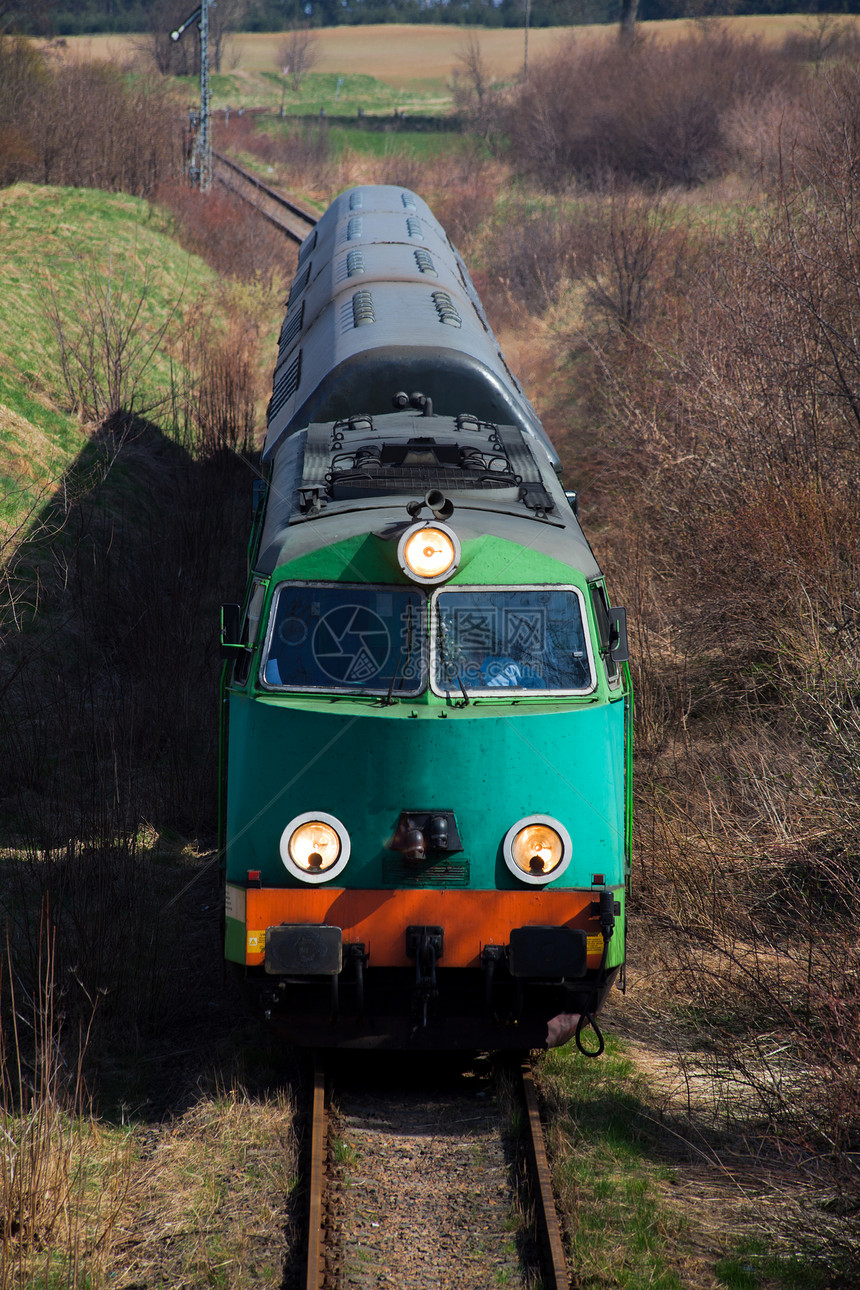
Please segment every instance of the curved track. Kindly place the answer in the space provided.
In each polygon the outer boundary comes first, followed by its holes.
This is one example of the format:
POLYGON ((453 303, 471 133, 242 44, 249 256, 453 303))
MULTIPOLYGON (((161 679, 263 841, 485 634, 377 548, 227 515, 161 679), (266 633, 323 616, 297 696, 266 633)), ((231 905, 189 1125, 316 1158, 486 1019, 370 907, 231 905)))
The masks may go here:
POLYGON ((222 154, 213 151, 213 178, 255 208, 259 214, 295 243, 300 244, 316 224, 317 218, 288 197, 265 184, 250 172, 222 154))

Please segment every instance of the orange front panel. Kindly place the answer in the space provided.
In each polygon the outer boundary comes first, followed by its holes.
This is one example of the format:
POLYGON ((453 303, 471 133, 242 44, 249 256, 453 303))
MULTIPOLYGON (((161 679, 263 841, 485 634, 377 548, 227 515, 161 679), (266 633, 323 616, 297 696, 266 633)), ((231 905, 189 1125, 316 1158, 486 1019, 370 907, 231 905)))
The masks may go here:
MULTIPOLYGON (((588 891, 524 891, 272 889, 247 889, 246 916, 249 942, 253 933, 260 934, 258 944, 263 945, 265 928, 283 923, 323 923, 341 927, 345 943, 364 942, 373 967, 412 965, 405 951, 405 928, 410 925, 437 925, 444 928, 444 952, 440 967, 479 967, 482 946, 508 943, 512 927, 531 925, 574 925, 589 932, 589 967, 598 966, 602 947, 598 920, 589 918, 589 907, 594 895, 588 891)), ((249 950, 245 961, 250 965, 263 963, 264 954, 249 950)))

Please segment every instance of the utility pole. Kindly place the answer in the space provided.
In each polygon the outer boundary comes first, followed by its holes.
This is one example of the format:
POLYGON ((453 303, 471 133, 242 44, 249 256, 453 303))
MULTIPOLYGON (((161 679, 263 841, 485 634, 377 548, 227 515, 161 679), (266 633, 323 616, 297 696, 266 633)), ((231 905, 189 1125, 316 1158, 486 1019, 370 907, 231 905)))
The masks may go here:
POLYGON ((199 7, 175 30, 170 33, 171 39, 176 42, 195 21, 199 21, 201 102, 199 115, 192 111, 191 120, 194 137, 189 173, 190 181, 204 191, 210 190, 212 179, 212 156, 210 122, 209 49, 209 7, 215 0, 201 0, 199 7))

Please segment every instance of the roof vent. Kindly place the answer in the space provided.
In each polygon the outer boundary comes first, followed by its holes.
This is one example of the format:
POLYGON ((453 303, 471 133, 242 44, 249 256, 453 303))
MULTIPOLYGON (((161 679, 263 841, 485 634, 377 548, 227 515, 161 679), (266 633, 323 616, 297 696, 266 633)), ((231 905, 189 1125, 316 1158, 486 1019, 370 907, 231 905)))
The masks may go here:
POLYGON ((303 323, 304 307, 304 300, 298 309, 287 313, 280 337, 280 346, 284 351, 291 346, 301 331, 303 323))
POLYGON ((365 264, 364 253, 362 249, 356 248, 347 253, 347 275, 351 277, 365 272, 365 264))
POLYGON ((401 197, 402 202, 405 209, 413 211, 417 209, 414 197, 411 193, 406 192, 402 192, 401 197))
POLYGON ((353 191, 350 196, 349 201, 349 210, 361 209, 363 205, 363 194, 359 191, 353 191))
POLYGON ((407 218, 407 227, 409 237, 423 240, 423 232, 419 218, 411 216, 407 218))
POLYGON ((362 290, 355 293, 352 298, 353 323, 354 327, 372 324, 376 321, 372 295, 369 290, 362 290))
POLYGON ((269 409, 269 419, 273 418, 281 409, 290 397, 296 393, 300 382, 301 372, 301 351, 299 351, 275 383, 269 409))
POLYGON ((413 253, 419 270, 423 274, 427 274, 439 277, 431 256, 429 252, 423 248, 415 249, 413 253))
POLYGON ((288 309, 292 304, 303 292, 308 284, 311 270, 311 262, 309 261, 304 268, 295 278, 291 288, 288 303, 288 309))
POLYGON ((361 216, 352 216, 349 220, 347 230, 347 239, 352 240, 361 237, 363 233, 363 220, 361 216))
POLYGON ((445 292, 437 291, 432 293, 434 304, 440 321, 444 324, 458 328, 462 327, 462 320, 449 295, 445 292))
POLYGON ((302 243, 299 251, 297 264, 301 265, 303 262, 316 246, 318 233, 316 227, 302 243))

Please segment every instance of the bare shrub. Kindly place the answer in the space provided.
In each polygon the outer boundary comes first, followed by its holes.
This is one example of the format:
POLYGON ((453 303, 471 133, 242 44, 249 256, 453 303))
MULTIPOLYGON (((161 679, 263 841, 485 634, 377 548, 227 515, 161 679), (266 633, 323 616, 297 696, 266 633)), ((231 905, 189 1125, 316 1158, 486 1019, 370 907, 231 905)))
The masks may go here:
POLYGON ((61 371, 71 409, 85 420, 106 424, 123 414, 129 417, 146 410, 139 405, 142 386, 152 362, 172 322, 173 311, 154 329, 145 325, 144 312, 150 288, 150 269, 145 264, 138 274, 133 265, 120 268, 111 261, 104 273, 95 263, 76 256, 80 296, 79 307, 73 314, 65 307, 55 286, 49 279, 44 308, 57 345, 61 371))
POLYGON ((186 248, 201 257, 222 275, 246 281, 259 280, 266 284, 279 283, 289 275, 292 263, 282 234, 270 226, 242 199, 226 190, 217 188, 205 194, 185 184, 173 183, 159 187, 158 201, 169 211, 175 221, 174 233, 186 248))
POLYGON ((185 381, 175 395, 175 405, 182 439, 205 457, 213 457, 225 450, 247 454, 252 452, 257 410, 262 392, 259 365, 259 333, 251 312, 246 313, 236 306, 227 310, 227 326, 221 330, 213 326, 210 309, 198 304, 186 316, 181 345, 181 367, 185 381))
POLYGON ((488 141, 496 130, 500 98, 500 91, 493 74, 485 59, 479 38, 472 32, 456 55, 457 64, 453 72, 453 96, 455 109, 468 125, 470 130, 488 141))
POLYGON ((21 41, 0 36, 0 179, 7 183, 17 179, 69 186, 94 187, 146 196, 152 193, 156 185, 181 171, 181 138, 175 106, 162 85, 142 77, 130 85, 117 69, 105 64, 65 63, 50 65, 21 41))
POLYGON ((30 43, 25 40, 0 34, 0 183, 7 184, 21 178, 28 177, 36 163, 36 155, 30 127, 37 110, 39 100, 48 82, 47 70, 43 60, 30 43))
POLYGON ((495 225, 492 235, 492 264, 500 284, 513 300, 534 314, 540 314, 556 303, 565 285, 591 261, 591 247, 588 243, 584 220, 552 210, 530 208, 526 203, 510 203, 505 209, 504 218, 495 225))
POLYGON ((665 285, 665 277, 674 270, 676 275, 690 258, 678 204, 665 196, 612 187, 608 205, 600 208, 604 217, 595 228, 592 215, 591 257, 583 266, 583 275, 589 285, 588 303, 593 312, 625 331, 637 328, 645 316, 654 293, 665 285))
POLYGON ((298 93, 305 78, 317 63, 319 56, 317 38, 307 25, 294 25, 288 36, 280 44, 278 50, 278 63, 282 70, 284 77, 289 77, 293 92, 298 93))
POLYGON ((432 204, 433 209, 451 239, 461 250, 474 244, 493 212, 499 185, 504 181, 502 174, 480 146, 467 146, 462 152, 435 160, 416 187, 432 204))
POLYGON ((504 121, 516 167, 554 189, 564 188, 575 175, 595 183, 609 172, 642 181, 691 185, 721 172, 727 161, 725 115, 743 101, 759 99, 790 78, 790 66, 779 54, 751 40, 740 40, 720 29, 711 30, 671 43, 659 44, 643 40, 630 45, 616 42, 593 46, 568 45, 556 55, 537 65, 504 112, 504 121))
POLYGON ((255 121, 244 115, 231 114, 229 122, 218 130, 218 147, 247 151, 277 171, 276 181, 312 193, 332 194, 348 182, 345 165, 337 156, 331 142, 328 120, 310 119, 291 125, 287 133, 269 134, 257 130, 255 121))
POLYGON ((599 367, 604 466, 611 479, 619 597, 628 598, 636 635, 639 901, 669 939, 656 970, 669 974, 671 995, 689 1000, 712 1055, 697 1058, 712 1084, 714 1107, 736 1129, 768 1136, 779 1151, 843 1189, 846 1212, 857 1212, 858 1176, 857 856, 860 851, 860 795, 855 772, 860 750, 860 519, 856 502, 860 473, 860 376, 857 203, 860 180, 856 70, 845 67, 815 78, 808 135, 775 174, 772 202, 710 235, 697 229, 687 237, 696 251, 695 271, 662 278, 657 307, 645 311, 636 329, 589 337, 599 367))
POLYGON ((856 60, 860 53, 860 33, 854 20, 850 18, 843 18, 831 13, 818 13, 807 19, 798 31, 790 33, 784 40, 783 49, 787 57, 810 63, 817 71, 823 63, 833 60, 851 58, 856 60))
POLYGON ((93 1149, 102 1137, 90 1109, 83 1082, 82 1063, 88 1036, 80 1036, 77 1055, 65 1044, 55 977, 54 936, 43 916, 38 969, 32 992, 16 988, 11 948, 6 944, 5 1000, 0 1012, 0 1287, 30 1284, 44 1264, 44 1251, 50 1250, 52 1266, 66 1264, 74 1279, 85 1265, 90 1275, 106 1266, 111 1239, 129 1180, 129 1157, 122 1147, 103 1148, 98 1183, 93 1174, 93 1149))
POLYGON ((426 171, 425 164, 413 154, 398 149, 396 143, 388 143, 383 156, 375 167, 374 182, 399 186, 412 190, 420 191, 423 186, 426 171))
MULTIPOLYGON (((177 42, 171 38, 171 32, 179 28, 189 15, 188 5, 182 0, 157 0, 146 8, 148 34, 140 38, 137 43, 141 58, 163 75, 176 76, 200 75, 200 43, 197 24, 193 24, 177 42)), ((210 7, 208 16, 209 38, 209 54, 212 68, 216 73, 221 70, 226 41, 229 33, 237 29, 248 7, 248 0, 221 0, 210 7)))

